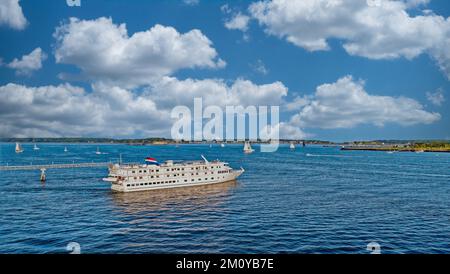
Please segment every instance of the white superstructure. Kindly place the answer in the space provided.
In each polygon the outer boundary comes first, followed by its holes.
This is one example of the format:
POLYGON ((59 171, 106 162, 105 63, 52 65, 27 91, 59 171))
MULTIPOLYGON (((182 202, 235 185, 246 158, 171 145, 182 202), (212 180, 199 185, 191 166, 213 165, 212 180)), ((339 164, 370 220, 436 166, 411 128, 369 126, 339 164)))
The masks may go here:
POLYGON ((103 180, 112 183, 112 190, 120 192, 127 192, 148 190, 169 188, 204 185, 209 184, 220 183, 234 180, 245 171, 241 168, 240 170, 234 170, 226 163, 218 160, 209 162, 203 157, 204 161, 183 162, 175 163, 172 161, 168 161, 160 165, 149 164, 114 164, 109 167, 109 176, 103 180))

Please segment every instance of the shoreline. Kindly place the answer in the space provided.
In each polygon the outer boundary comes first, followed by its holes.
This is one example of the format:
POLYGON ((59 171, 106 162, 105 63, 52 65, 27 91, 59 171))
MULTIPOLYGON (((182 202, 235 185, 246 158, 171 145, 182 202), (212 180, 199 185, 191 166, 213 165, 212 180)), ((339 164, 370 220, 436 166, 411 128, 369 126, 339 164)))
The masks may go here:
POLYGON ((379 148, 359 147, 342 147, 341 150, 354 151, 371 151, 392 152, 410 152, 423 153, 427 152, 442 153, 450 153, 450 150, 446 150, 438 149, 435 150, 431 149, 408 148, 401 149, 397 148, 388 148, 390 147, 384 148, 379 148))

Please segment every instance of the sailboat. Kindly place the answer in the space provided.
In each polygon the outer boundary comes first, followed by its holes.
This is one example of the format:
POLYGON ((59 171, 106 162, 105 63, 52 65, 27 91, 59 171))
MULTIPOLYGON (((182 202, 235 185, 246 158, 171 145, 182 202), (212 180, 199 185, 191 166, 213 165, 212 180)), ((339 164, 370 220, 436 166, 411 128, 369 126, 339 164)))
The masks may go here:
POLYGON ((254 152, 254 148, 253 150, 250 144, 251 143, 247 141, 244 143, 244 147, 243 149, 244 153, 249 154, 254 152))
POLYGON ((66 146, 64 149, 64 152, 68 152, 68 150, 66 146))
POLYGON ((33 149, 34 150, 40 150, 40 149, 35 143, 33 149))
POLYGON ((290 145, 290 149, 293 149, 291 150, 295 149, 295 145, 294 142, 291 142, 290 145))
POLYGON ((102 154, 99 149, 99 147, 97 147, 97 151, 95 153, 98 155, 102 154))
POLYGON ((16 143, 15 152, 18 153, 22 153, 24 151, 21 145, 19 144, 21 143, 16 143))

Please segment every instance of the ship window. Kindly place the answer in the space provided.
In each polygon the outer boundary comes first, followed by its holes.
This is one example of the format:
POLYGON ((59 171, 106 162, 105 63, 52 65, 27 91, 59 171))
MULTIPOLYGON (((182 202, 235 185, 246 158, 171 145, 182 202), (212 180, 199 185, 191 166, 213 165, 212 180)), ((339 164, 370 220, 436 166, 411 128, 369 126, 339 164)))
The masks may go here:
POLYGON ((130 184, 127 184, 127 187, 130 187, 130 184))
POLYGON ((187 182, 186 178, 184 181, 185 182, 187 182))
POLYGON ((132 173, 134 174, 135 172, 133 169, 132 173))
POLYGON ((191 181, 194 181, 194 179, 191 179, 191 181))

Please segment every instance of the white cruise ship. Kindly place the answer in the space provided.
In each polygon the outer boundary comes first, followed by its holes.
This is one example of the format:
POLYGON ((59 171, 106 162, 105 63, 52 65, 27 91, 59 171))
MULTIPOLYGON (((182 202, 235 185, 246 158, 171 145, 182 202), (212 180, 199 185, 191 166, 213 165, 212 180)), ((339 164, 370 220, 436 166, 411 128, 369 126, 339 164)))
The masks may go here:
POLYGON ((203 161, 183 162, 178 162, 168 161, 160 165, 155 159, 151 158, 146 159, 147 164, 114 164, 109 167, 109 176, 103 180, 112 183, 111 190, 121 192, 127 192, 180 187, 193 186, 212 184, 225 182, 234 180, 244 172, 243 167, 239 170, 234 170, 226 163, 218 160, 209 162, 202 155, 203 161))

